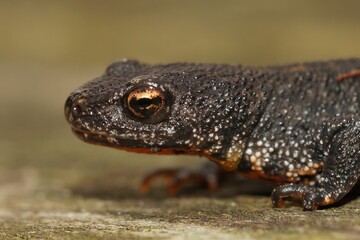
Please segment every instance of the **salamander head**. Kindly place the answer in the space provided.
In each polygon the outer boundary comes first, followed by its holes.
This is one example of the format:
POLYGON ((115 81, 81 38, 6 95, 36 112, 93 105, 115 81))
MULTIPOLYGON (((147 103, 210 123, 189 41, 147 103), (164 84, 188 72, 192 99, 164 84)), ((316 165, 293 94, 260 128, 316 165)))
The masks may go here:
POLYGON ((238 91, 242 86, 228 80, 225 73, 218 75, 219 69, 241 69, 237 67, 205 64, 187 64, 181 63, 149 66, 135 61, 124 60, 116 62, 109 66, 103 76, 87 83, 76 90, 68 97, 65 106, 65 115, 75 134, 85 142, 138 152, 181 153, 192 153, 209 156, 213 158, 221 158, 230 143, 234 133, 234 126, 240 123, 241 119, 246 120, 251 112, 251 98, 254 94, 238 91), (242 117, 238 117, 240 113, 242 117))

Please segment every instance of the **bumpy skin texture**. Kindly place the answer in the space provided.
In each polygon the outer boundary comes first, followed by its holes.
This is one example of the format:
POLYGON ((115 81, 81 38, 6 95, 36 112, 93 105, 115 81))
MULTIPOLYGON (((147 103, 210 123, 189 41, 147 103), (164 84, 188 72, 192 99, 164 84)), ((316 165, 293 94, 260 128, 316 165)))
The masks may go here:
POLYGON ((317 62, 262 68, 208 64, 177 63, 164 65, 147 65, 135 61, 125 60, 113 63, 102 76, 82 86, 71 94, 65 103, 65 114, 75 134, 86 142, 137 152, 149 152, 169 154, 185 153, 203 155, 215 162, 225 170, 241 172, 248 176, 269 179, 283 184, 273 190, 272 199, 275 206, 282 207, 284 198, 293 197, 302 199, 304 209, 309 210, 336 202, 349 192, 359 179, 360 171, 360 58, 334 61, 317 62))

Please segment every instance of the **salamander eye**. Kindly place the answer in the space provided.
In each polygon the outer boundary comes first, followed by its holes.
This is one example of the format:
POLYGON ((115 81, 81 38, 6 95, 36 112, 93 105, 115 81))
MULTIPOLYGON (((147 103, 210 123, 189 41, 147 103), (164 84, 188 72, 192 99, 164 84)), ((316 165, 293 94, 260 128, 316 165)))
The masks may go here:
POLYGON ((161 90, 152 86, 143 87, 134 89, 128 93, 125 97, 125 105, 129 112, 131 117, 136 120, 148 123, 154 123, 158 122, 162 120, 167 116, 170 111, 170 96, 165 93, 161 90))

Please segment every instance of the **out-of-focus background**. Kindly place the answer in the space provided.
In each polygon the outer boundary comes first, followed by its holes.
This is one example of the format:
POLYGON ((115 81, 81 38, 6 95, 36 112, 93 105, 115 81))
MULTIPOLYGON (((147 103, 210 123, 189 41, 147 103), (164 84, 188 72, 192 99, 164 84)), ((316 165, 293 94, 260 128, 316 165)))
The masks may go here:
MULTIPOLYGON (((0 231, 0 238, 65 238, 130 237, 134 238, 209 237, 265 237, 277 239, 302 238, 297 222, 292 224, 288 219, 300 215, 302 227, 319 237, 357 237, 360 233, 359 223, 355 224, 353 216, 346 212, 342 215, 331 209, 324 212, 304 214, 298 205, 288 209, 278 211, 271 208, 268 196, 238 196, 226 198, 205 195, 175 198, 168 198, 160 186, 158 193, 138 194, 137 187, 144 173, 154 168, 198 164, 201 160, 192 157, 150 156, 127 153, 85 144, 74 137, 63 116, 63 104, 68 94, 81 84, 101 74, 109 63, 120 58, 133 58, 149 63, 165 63, 179 61, 224 63, 252 65, 281 64, 305 61, 360 57, 360 1, 288 1, 284 0, 266 1, 221 1, 209 0, 183 1, 161 0, 104 1, 84 0, 72 1, 68 0, 56 1, 35 0, 31 1, 0 1, 0 231), (269 215, 262 215, 266 209, 269 215), (335 218, 339 222, 330 221, 335 218)), ((359 201, 341 207, 359 216, 359 201)))

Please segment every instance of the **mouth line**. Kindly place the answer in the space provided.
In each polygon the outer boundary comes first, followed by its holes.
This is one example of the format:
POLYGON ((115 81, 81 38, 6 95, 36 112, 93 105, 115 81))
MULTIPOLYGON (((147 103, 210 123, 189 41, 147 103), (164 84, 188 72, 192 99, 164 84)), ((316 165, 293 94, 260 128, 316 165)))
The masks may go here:
POLYGON ((145 153, 168 154, 179 154, 198 155, 202 156, 203 155, 199 150, 193 149, 189 146, 180 146, 174 147, 167 144, 163 145, 156 144, 156 142, 165 141, 169 140, 169 138, 166 139, 162 138, 157 138, 156 140, 153 138, 136 135, 132 136, 116 136, 102 132, 94 132, 82 130, 75 127, 71 127, 73 133, 81 140, 87 143, 102 146, 133 152, 145 153), (155 144, 147 143, 151 141, 155 144))
POLYGON ((132 152, 146 153, 167 154, 181 154, 202 155, 195 151, 191 151, 186 148, 178 148, 174 149, 168 146, 159 146, 157 145, 151 146, 145 143, 145 141, 150 140, 155 140, 152 138, 146 138, 142 137, 134 138, 124 138, 108 135, 104 133, 97 133, 84 131, 74 128, 72 128, 73 133, 79 138, 83 141, 92 144, 98 145, 132 152))
MULTIPOLYGON (((129 135, 123 134, 117 135, 113 135, 109 133, 101 132, 94 132, 82 130, 75 127, 71 127, 73 132, 76 136, 80 136, 85 141, 89 138, 96 138, 101 140, 105 140, 105 139, 109 142, 113 143, 117 143, 123 141, 141 141, 141 142, 154 140, 154 138, 147 137, 135 135, 129 135)), ((159 137, 158 140, 162 140, 159 137)))
POLYGON ((80 135, 84 135, 97 136, 108 137, 112 137, 111 135, 104 132, 94 132, 82 130, 75 127, 72 127, 72 130, 75 134, 80 135))

